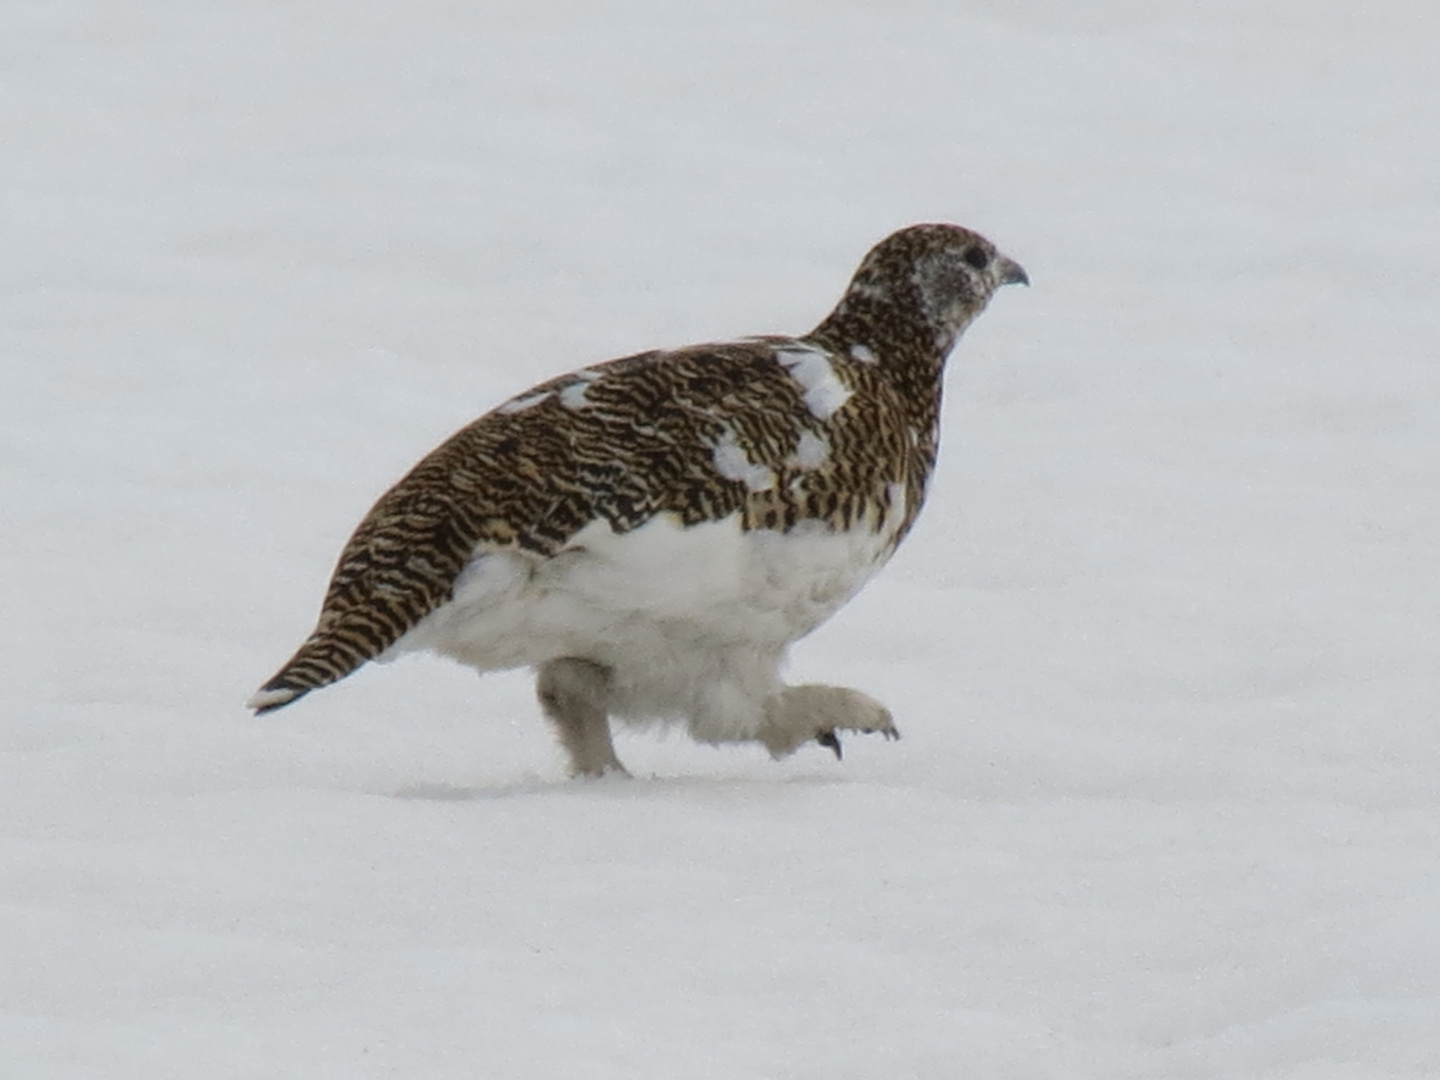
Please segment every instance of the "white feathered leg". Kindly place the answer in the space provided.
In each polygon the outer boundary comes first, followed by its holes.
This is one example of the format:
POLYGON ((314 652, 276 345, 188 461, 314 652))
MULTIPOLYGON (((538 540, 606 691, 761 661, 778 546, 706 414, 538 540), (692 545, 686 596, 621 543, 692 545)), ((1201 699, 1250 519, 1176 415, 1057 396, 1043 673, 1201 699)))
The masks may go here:
POLYGON ((887 739, 899 739, 899 732, 888 709, 872 697, 853 689, 814 684, 786 688, 766 701, 764 723, 758 738, 776 759, 787 756, 804 743, 813 739, 833 750, 838 758, 841 754, 838 732, 882 733, 887 739))
POLYGON ((614 753, 608 717, 611 682, 610 672, 603 666, 584 659, 562 658, 546 662, 540 667, 537 682, 537 695, 545 715, 554 727, 562 744, 569 756, 572 775, 597 777, 610 773, 629 775, 614 753))

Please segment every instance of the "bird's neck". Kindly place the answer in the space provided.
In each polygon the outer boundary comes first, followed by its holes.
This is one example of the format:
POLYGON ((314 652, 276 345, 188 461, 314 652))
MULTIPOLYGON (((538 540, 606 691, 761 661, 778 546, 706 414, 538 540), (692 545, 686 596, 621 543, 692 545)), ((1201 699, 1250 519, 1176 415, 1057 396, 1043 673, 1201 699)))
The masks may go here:
POLYGON ((946 333, 901 306, 851 294, 805 338, 836 355, 870 356, 877 368, 911 406, 918 418, 932 423, 937 411, 946 358, 960 333, 946 333))

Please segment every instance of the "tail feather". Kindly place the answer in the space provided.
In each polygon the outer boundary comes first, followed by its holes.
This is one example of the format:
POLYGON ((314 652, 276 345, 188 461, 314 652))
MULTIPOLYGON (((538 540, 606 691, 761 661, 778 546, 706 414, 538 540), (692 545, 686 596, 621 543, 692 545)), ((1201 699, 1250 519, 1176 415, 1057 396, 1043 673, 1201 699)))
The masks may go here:
POLYGON ((345 632, 344 619, 340 626, 313 634, 286 664, 251 697, 245 705, 259 715, 273 711, 291 703, 313 690, 321 688, 344 678, 380 652, 367 637, 345 632))
POLYGON ((328 586, 317 628, 289 661, 246 704, 258 714, 281 708, 309 692, 344 678, 366 662, 380 656, 429 613, 449 599, 454 582, 474 550, 482 519, 465 508, 479 482, 467 472, 468 486, 450 487, 456 457, 460 457, 480 427, 471 425, 428 457, 379 500, 345 545, 328 586))
POLYGON ((255 693, 246 703, 246 708, 252 709, 256 715, 262 715, 284 707, 308 693, 308 689, 299 689, 268 684, 255 693))

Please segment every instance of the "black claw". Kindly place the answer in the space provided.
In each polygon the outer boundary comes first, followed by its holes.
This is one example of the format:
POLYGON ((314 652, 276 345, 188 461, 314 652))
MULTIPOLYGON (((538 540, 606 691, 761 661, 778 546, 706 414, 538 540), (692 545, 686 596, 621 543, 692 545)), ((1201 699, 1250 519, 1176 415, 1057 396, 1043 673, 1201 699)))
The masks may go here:
POLYGON ((837 760, 843 760, 842 746, 837 734, 833 731, 823 732, 816 736, 816 741, 821 745, 827 747, 833 751, 837 760))

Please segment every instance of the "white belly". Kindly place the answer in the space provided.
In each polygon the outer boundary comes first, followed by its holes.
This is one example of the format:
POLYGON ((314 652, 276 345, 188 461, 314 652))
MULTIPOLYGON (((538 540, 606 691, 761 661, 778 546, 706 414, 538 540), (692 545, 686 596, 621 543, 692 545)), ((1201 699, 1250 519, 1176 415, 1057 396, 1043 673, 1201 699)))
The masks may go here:
POLYGON ((832 615, 880 568, 893 547, 894 524, 903 518, 903 495, 897 490, 886 527, 835 533, 819 522, 804 523, 788 533, 741 529, 738 516, 684 528, 665 514, 620 536, 601 521, 578 533, 561 553, 547 559, 511 550, 478 553, 459 578, 453 600, 423 620, 395 646, 394 652, 433 649, 484 671, 537 665, 558 657, 585 657, 613 670, 616 715, 631 718, 687 718, 702 727, 750 727, 762 701, 780 687, 778 670, 788 646, 832 615))

